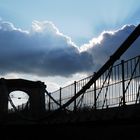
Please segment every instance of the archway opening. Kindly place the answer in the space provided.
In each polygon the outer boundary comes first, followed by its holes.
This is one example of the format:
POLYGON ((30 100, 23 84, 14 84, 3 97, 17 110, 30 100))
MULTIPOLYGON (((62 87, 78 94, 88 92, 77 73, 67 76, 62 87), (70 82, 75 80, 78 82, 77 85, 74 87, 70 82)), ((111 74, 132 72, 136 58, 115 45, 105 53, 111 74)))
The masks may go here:
POLYGON ((10 101, 8 101, 8 109, 10 112, 14 112, 15 110, 13 106, 14 105, 16 107, 16 109, 21 110, 25 109, 25 108, 29 107, 29 95, 26 93, 22 91, 14 91, 9 94, 10 100, 11 98, 12 103, 10 101), (13 104, 12 106, 12 104, 13 103, 13 104))

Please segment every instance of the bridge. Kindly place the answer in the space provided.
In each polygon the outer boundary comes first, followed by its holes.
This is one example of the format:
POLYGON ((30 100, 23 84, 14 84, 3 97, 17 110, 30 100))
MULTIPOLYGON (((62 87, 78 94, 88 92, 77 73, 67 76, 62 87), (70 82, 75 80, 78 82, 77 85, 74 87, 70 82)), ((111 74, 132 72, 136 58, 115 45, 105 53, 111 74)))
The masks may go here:
POLYGON ((121 45, 101 68, 96 72, 92 75, 83 79, 76 81, 69 85, 51 93, 46 90, 45 84, 39 81, 35 82, 22 79, 0 79, 0 100, 1 124, 45 124, 46 126, 75 125, 95 125, 104 124, 110 122, 122 123, 127 121, 131 123, 134 119, 138 124, 140 117, 140 56, 136 56, 128 60, 124 60, 118 61, 120 58, 135 41, 139 37, 140 33, 140 24, 135 29, 130 35, 121 45), (29 95, 29 99, 26 104, 22 105, 17 108, 12 101, 9 95, 11 91, 15 91, 20 90, 25 92, 29 95), (12 104, 13 110, 8 110, 8 101, 12 104))

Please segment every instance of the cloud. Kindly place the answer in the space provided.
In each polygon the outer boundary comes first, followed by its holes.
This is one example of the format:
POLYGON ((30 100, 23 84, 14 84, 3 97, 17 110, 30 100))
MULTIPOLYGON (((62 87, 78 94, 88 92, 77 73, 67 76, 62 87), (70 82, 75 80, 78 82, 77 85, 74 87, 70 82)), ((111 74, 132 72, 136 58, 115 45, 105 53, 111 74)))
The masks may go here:
POLYGON ((30 31, 24 31, 20 29, 17 29, 12 23, 1 21, 0 24, 0 68, 1 66, 0 72, 1 74, 15 72, 20 73, 29 73, 44 76, 53 76, 57 75, 68 76, 74 73, 79 72, 88 71, 92 65, 92 57, 86 52, 84 52, 80 53, 78 47, 72 42, 70 38, 66 36, 59 32, 59 31, 53 24, 53 23, 45 21, 46 22, 41 22, 35 21, 32 23, 32 27, 30 31))
MULTIPOLYGON (((42 76, 63 76, 67 77, 77 73, 86 72, 86 73, 96 71, 105 61, 120 45, 133 30, 134 30, 135 26, 133 25, 127 25, 116 31, 105 31, 97 38, 93 38, 89 43, 84 45, 80 47, 76 46, 72 41, 71 38, 61 33, 55 25, 51 22, 45 21, 43 22, 35 21, 32 23, 32 27, 29 31, 25 31, 21 29, 16 28, 11 22, 0 21, 0 74, 17 73, 22 73, 35 75, 42 76)), ((133 54, 137 54, 140 50, 139 43, 140 45, 140 40, 138 40, 133 46, 126 56, 129 56, 133 54)))
MULTIPOLYGON (((126 39, 135 28, 137 26, 133 25, 126 25, 121 28, 121 29, 114 31, 106 31, 102 32, 98 38, 93 38, 88 44, 84 44, 81 48, 81 51, 85 51, 92 55, 94 65, 94 69, 96 69, 102 66, 117 49, 126 39)), ((140 39, 138 38, 132 45, 124 54, 121 58, 122 59, 128 59, 137 55, 139 55, 140 49, 139 44, 140 46, 140 39)))

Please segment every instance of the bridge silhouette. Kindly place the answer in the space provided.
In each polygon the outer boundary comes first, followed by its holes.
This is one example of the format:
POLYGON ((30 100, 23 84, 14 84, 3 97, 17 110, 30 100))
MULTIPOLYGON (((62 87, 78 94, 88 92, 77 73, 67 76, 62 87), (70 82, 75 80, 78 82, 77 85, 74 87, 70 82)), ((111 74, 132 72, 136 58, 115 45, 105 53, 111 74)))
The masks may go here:
POLYGON ((0 109, 1 117, 0 115, 1 124, 40 124, 50 125, 73 124, 81 124, 83 123, 87 125, 92 124, 97 125, 104 121, 114 122, 114 120, 118 123, 117 119, 124 123, 127 119, 130 122, 135 119, 136 120, 140 120, 140 56, 137 56, 128 60, 121 60, 119 64, 115 62, 120 59, 120 58, 135 41, 139 37, 140 33, 140 24, 135 29, 130 35, 121 45, 110 57, 106 63, 96 72, 90 76, 75 82, 69 85, 51 93, 48 92, 44 83, 39 81, 35 82, 22 79, 6 79, 2 78, 0 81, 0 109), (29 95, 29 99, 27 103, 18 107, 14 105, 12 100, 9 95, 11 91, 15 91, 20 90, 25 92, 29 95), (8 110, 8 101, 12 104, 13 110, 8 110))

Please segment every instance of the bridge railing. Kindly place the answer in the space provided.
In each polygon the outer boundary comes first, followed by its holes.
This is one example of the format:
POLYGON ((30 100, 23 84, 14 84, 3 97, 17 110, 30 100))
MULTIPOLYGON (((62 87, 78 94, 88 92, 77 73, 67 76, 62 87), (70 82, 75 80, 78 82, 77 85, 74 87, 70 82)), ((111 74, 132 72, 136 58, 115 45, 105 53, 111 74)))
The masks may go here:
MULTIPOLYGON (((56 100, 57 100, 58 104, 59 102, 61 106, 62 105, 64 104, 79 91, 87 82, 91 79, 92 75, 90 76, 85 78, 78 81, 73 81, 75 82, 69 85, 59 89, 60 90, 53 91, 55 92, 50 93, 52 97, 56 100)), ((46 109, 49 110, 49 109, 52 110, 58 109, 60 106, 56 104, 47 96, 46 97, 46 109)), ((72 109, 76 108, 77 103, 75 103, 79 100, 77 99, 74 103, 69 106, 68 109, 74 110, 72 109)))
MULTIPOLYGON (((138 56, 133 58, 126 61, 122 61, 118 64, 111 67, 100 77, 95 81, 89 89, 87 89, 85 93, 84 93, 80 96, 71 104, 66 108, 70 110, 75 110, 81 108, 87 107, 90 108, 99 109, 118 106, 130 104, 137 103, 139 102, 140 82, 140 56, 138 56)), ((94 76, 92 75, 88 77, 73 83, 69 85, 51 93, 51 96, 58 102, 62 105, 64 104, 80 90, 83 86, 87 84, 87 82, 94 76)), ((55 103, 47 96, 46 99, 46 109, 49 110, 54 110, 59 108, 60 106, 55 103)))

